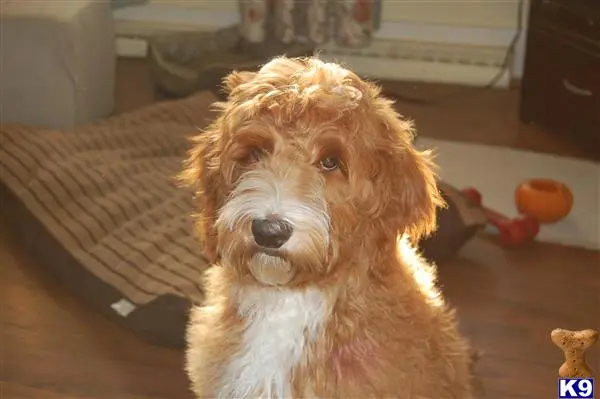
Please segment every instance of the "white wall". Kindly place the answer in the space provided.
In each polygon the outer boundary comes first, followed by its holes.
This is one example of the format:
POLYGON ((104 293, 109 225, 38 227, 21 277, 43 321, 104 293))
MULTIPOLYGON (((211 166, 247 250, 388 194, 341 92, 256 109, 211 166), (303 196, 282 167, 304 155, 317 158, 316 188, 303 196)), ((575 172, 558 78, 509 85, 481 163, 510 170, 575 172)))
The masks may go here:
POLYGON ((485 0, 476 1, 454 0, 438 1, 432 0, 383 0, 383 17, 389 21, 404 21, 455 26, 462 26, 492 28, 515 28, 518 0, 512 0, 505 1, 485 0))
MULTIPOLYGON (((484 0, 476 1, 454 0, 439 1, 431 0, 383 0, 382 20, 386 31, 381 33, 388 37, 399 35, 408 38, 418 40, 420 35, 422 40, 466 44, 500 46, 507 47, 514 38, 518 24, 518 16, 519 0, 484 0)), ((523 0, 521 20, 522 31, 516 46, 514 61, 512 66, 513 76, 521 78, 524 61, 529 0, 523 0)))

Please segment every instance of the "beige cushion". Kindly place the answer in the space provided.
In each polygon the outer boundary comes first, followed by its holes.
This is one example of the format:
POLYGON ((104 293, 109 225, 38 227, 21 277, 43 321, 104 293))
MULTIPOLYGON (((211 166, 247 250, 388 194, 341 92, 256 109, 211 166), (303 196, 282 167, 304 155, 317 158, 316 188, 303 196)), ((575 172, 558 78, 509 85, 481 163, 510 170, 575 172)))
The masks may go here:
POLYGON ((110 3, 106 1, 90 0, 33 2, 9 0, 2 2, 1 24, 3 40, 2 53, 3 66, 0 70, 0 80, 3 86, 0 96, 2 123, 20 123, 59 128, 63 128, 89 122, 108 115, 112 112, 114 104, 114 88, 116 56, 114 46, 114 30, 110 3))

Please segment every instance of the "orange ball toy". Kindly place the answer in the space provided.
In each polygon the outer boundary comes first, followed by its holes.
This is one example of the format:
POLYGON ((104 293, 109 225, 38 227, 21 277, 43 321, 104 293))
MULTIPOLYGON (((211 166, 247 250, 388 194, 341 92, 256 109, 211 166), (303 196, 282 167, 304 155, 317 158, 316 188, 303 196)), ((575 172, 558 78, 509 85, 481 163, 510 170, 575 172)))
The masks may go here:
POLYGON ((573 195, 570 189, 563 183, 550 179, 533 179, 521 183, 517 188, 515 194, 515 200, 518 211, 523 214, 537 219, 541 223, 551 223, 559 221, 568 215, 572 208, 573 204, 573 195))

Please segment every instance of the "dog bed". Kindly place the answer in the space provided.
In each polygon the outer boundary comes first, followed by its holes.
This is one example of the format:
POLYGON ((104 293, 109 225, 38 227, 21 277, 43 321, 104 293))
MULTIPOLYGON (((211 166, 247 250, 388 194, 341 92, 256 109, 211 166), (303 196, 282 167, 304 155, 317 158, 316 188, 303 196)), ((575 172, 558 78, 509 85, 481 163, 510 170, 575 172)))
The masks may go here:
POLYGON ((216 97, 205 91, 186 100, 162 103, 85 127, 62 131, 20 126, 3 126, 0 133, 2 144, 0 148, 0 179, 2 186, 3 208, 12 210, 5 213, 17 238, 35 259, 93 306, 152 342, 165 346, 182 347, 189 303, 202 301, 201 273, 208 267, 193 231, 190 216, 195 206, 190 191, 177 188, 174 177, 181 168, 181 161, 189 147, 188 136, 206 125, 210 116, 209 107, 216 97))
MULTIPOLYGON (((149 341, 162 346, 180 348, 184 346, 184 331, 190 304, 202 302, 201 274, 208 266, 193 230, 191 215, 195 209, 191 191, 176 187, 175 176, 181 169, 181 163, 189 146, 188 137, 206 125, 211 117, 209 106, 216 99, 212 93, 204 92, 185 99, 161 103, 72 130, 53 130, 23 126, 2 126, 0 133, 0 179, 4 213, 18 239, 37 262, 57 276, 60 281, 92 306, 149 341)), ((471 208, 450 187, 442 186, 450 207, 440 211, 440 232, 421 243, 426 256, 435 261, 446 259, 456 252, 481 224, 480 210, 471 208)))

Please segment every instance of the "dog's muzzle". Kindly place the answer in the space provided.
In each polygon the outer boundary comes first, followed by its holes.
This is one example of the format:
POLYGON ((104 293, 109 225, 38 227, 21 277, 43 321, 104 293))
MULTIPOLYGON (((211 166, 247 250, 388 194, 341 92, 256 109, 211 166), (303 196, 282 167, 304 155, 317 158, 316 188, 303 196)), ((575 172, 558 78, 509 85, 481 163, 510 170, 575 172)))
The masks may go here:
POLYGON ((265 218, 255 219, 252 221, 251 230, 256 244, 262 247, 272 249, 277 249, 284 245, 290 238, 294 230, 293 225, 289 222, 276 216, 272 216, 265 218))

